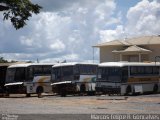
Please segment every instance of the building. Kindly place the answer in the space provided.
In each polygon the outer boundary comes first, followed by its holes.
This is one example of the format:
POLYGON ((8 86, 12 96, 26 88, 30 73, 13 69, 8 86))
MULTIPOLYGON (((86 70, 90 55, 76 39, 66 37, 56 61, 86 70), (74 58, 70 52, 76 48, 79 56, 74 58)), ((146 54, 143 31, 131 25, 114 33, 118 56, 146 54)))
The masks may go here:
POLYGON ((100 50, 100 62, 114 62, 121 61, 138 62, 151 61, 155 61, 155 57, 158 56, 160 56, 160 35, 156 36, 148 36, 133 38, 122 40, 116 40, 99 44, 92 47, 98 47, 100 50))

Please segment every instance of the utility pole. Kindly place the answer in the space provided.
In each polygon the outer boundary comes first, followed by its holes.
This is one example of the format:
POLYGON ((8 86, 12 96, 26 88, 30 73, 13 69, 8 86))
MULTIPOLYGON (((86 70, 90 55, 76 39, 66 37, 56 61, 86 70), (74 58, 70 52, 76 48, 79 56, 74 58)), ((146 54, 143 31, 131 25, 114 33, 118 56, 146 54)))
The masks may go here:
POLYGON ((93 48, 93 64, 94 62, 94 46, 93 48))
POLYGON ((37 57, 37 63, 39 63, 39 59, 37 57))

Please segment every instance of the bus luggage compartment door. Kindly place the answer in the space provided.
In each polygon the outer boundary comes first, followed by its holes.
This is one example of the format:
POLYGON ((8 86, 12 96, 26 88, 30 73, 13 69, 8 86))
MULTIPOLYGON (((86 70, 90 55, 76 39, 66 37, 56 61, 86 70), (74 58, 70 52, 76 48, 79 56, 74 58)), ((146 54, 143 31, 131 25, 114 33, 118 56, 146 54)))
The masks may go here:
POLYGON ((34 86, 31 82, 30 84, 28 84, 26 85, 27 91, 27 93, 35 93, 34 86))

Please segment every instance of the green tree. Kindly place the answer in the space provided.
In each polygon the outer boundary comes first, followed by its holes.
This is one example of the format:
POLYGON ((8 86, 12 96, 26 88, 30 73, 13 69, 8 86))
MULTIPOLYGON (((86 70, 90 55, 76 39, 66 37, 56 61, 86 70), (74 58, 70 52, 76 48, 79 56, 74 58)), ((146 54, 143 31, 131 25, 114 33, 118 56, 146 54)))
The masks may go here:
POLYGON ((0 63, 7 63, 9 62, 2 57, 0 57, 0 63))
POLYGON ((18 29, 19 29, 25 26, 26 25, 26 21, 27 21, 29 17, 31 17, 33 13, 37 14, 41 11, 40 10, 42 7, 37 4, 33 4, 30 0, 0 0, 0 11, 4 11, 4 20, 6 20, 10 19, 10 20, 15 28, 18 29))

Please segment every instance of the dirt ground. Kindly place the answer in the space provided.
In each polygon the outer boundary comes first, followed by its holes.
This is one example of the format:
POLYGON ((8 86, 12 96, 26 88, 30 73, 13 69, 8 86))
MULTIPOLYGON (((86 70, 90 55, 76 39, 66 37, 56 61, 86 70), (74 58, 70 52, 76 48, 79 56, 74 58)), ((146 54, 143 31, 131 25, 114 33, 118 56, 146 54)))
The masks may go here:
POLYGON ((12 114, 94 114, 98 113, 103 114, 151 114, 160 114, 160 94, 154 94, 150 95, 130 96, 106 96, 108 95, 100 96, 72 96, 62 97, 58 96, 44 95, 43 98, 39 98, 36 96, 29 97, 25 97, 25 95, 11 95, 10 98, 0 98, 0 114, 7 114, 5 113, 12 114))

